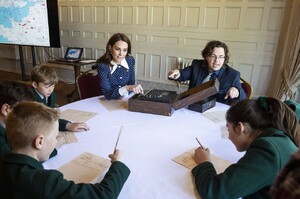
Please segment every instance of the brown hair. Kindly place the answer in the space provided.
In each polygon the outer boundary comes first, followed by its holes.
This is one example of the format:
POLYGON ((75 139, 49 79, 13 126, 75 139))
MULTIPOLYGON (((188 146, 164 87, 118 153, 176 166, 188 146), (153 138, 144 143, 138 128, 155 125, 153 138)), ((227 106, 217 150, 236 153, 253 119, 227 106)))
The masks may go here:
POLYGON ((46 65, 37 65, 39 66, 35 66, 31 71, 31 81, 38 83, 44 83, 50 85, 56 85, 58 82, 58 77, 56 72, 54 68, 50 66, 46 65))
POLYGON ((211 55, 212 55, 214 48, 223 48, 225 53, 225 57, 224 64, 225 66, 229 61, 230 56, 228 46, 224 43, 220 41, 215 40, 211 40, 213 41, 208 42, 202 52, 202 56, 204 60, 211 55))
POLYGON ((111 52, 110 54, 109 46, 111 46, 112 47, 116 42, 121 41, 126 42, 128 45, 127 53, 126 57, 131 54, 131 43, 129 39, 125 34, 121 33, 116 33, 110 38, 106 45, 106 51, 104 55, 100 57, 97 61, 97 64, 101 62, 107 64, 109 64, 112 59, 111 52))
POLYGON ((29 86, 21 83, 10 81, 4 81, 0 82, 0 91, 1 95, 0 96, 0 107, 4 106, 3 105, 3 104, 7 104, 11 106, 20 101, 34 101, 34 97, 32 92, 29 86))
POLYGON ((298 123, 297 117, 293 111, 285 104, 279 100, 275 98, 269 97, 260 97, 257 99, 249 99, 243 100, 230 107, 226 114, 226 120, 234 124, 235 126, 239 122, 244 122, 249 124, 252 129, 256 132, 260 132, 264 129, 270 127, 278 129, 282 131, 286 134, 294 141, 297 146, 299 146, 300 140, 299 124, 298 123))
POLYGON ((30 101, 18 102, 14 107, 12 111, 8 116, 6 124, 6 128, 7 136, 9 142, 14 150, 22 148, 29 146, 34 139, 39 134, 47 135, 49 133, 49 129, 53 128, 54 123, 58 122, 59 116, 59 110, 50 108, 46 106, 41 103, 30 101))

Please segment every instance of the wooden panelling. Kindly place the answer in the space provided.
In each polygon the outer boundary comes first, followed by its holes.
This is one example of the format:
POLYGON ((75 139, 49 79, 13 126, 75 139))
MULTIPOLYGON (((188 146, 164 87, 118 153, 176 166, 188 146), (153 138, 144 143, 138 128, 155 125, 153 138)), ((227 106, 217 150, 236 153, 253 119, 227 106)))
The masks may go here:
MULTIPOLYGON (((254 88, 253 96, 264 95, 270 82, 269 77, 273 70, 275 52, 277 47, 285 3, 285 0, 59 0, 59 7, 61 39, 62 46, 79 46, 84 47, 85 51, 83 56, 97 59, 104 53, 107 42, 111 35, 117 32, 124 32, 132 40, 132 53, 136 60, 136 79, 161 83, 172 84, 177 84, 167 79, 168 71, 177 67, 177 58, 180 57, 185 60, 202 59, 201 51, 209 40, 223 40, 229 47, 231 56, 229 64, 241 72, 242 77, 252 84, 254 88)), ((63 55, 64 47, 59 52, 63 55)))

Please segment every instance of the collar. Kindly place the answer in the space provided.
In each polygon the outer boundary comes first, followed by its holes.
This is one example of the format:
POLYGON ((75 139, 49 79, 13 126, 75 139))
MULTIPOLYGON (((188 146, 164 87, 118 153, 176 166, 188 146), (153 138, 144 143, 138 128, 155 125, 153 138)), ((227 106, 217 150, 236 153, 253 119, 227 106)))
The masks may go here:
POLYGON ((110 63, 112 65, 111 68, 111 74, 116 70, 118 66, 121 66, 128 70, 129 70, 129 67, 127 62, 126 59, 123 59, 120 64, 116 64, 112 59, 110 63))
MULTIPOLYGON (((39 95, 42 100, 43 98, 44 100, 45 96, 40 93, 35 89, 34 89, 37 94, 39 95)), ((46 97, 46 98, 47 98, 48 97, 46 97)))
POLYGON ((218 77, 222 68, 219 69, 219 70, 211 72, 209 72, 209 76, 213 73, 215 73, 216 77, 218 77))
POLYGON ((5 130, 6 126, 5 123, 1 121, 0 122, 0 129, 2 126, 5 130))

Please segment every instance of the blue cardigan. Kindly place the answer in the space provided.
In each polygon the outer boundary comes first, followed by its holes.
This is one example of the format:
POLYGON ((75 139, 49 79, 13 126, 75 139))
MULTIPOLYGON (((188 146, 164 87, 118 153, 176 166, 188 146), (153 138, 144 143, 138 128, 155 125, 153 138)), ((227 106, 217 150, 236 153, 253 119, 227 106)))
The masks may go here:
POLYGON ((119 88, 120 88, 127 85, 134 85, 135 83, 135 68, 134 70, 135 61, 133 56, 128 56, 125 58, 129 67, 129 70, 123 67, 120 67, 116 69, 113 74, 111 74, 110 67, 109 65, 103 63, 99 63, 98 68, 98 72, 100 79, 100 85, 103 95, 104 93, 105 98, 109 100, 112 99, 118 99, 122 97, 119 92, 119 88))

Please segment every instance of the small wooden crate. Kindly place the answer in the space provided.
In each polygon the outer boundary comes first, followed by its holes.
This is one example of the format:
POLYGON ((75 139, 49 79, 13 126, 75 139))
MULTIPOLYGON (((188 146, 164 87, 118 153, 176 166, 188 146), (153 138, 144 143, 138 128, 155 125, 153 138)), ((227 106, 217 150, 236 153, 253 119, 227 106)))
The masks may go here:
POLYGON ((128 104, 128 111, 147 113, 169 116, 173 114, 174 110, 177 110, 184 107, 188 107, 190 105, 200 101, 208 98, 217 94, 219 90, 219 82, 217 78, 216 78, 212 80, 200 85, 197 87, 192 88, 182 93, 178 94, 172 103, 166 103, 150 101, 140 100, 138 98, 139 94, 136 94, 130 98, 129 97, 128 104))

